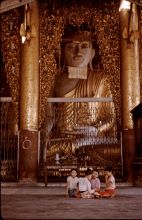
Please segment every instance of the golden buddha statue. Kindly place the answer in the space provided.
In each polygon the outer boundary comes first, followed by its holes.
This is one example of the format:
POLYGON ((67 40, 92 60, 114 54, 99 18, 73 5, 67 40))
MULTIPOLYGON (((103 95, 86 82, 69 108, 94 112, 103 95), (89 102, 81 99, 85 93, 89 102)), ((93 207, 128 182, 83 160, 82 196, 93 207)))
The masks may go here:
MULTIPOLYGON (((63 42, 62 53, 64 58, 65 66, 62 70, 60 74, 56 76, 55 81, 54 93, 54 97, 77 98, 112 98, 110 87, 107 80, 107 76, 104 74, 103 69, 98 69, 94 71, 92 67, 92 61, 95 55, 95 50, 92 42, 91 33, 87 30, 83 31, 77 30, 78 31, 65 33, 63 37, 63 42)), ((71 139, 69 141, 65 140, 57 143, 52 146, 54 149, 62 145, 63 150, 67 152, 67 146, 71 146, 73 150, 83 146, 99 144, 106 142, 110 143, 116 141, 111 139, 114 135, 115 111, 113 102, 95 102, 91 101, 79 102, 75 102, 71 101, 71 102, 62 103, 58 103, 58 106, 60 106, 61 112, 60 111, 61 116, 56 122, 56 127, 58 130, 58 135, 63 134, 63 137, 68 137, 71 139)))
MULTIPOLYGON (((78 31, 70 33, 63 38, 63 55, 66 67, 66 68, 61 74, 56 77, 55 84, 55 90, 54 96, 57 97, 80 98, 86 97, 105 98, 112 98, 111 90, 106 77, 102 70, 93 70, 92 65, 92 60, 95 55, 95 50, 92 43, 91 35, 89 31, 78 31)), ((62 104, 65 106, 61 109, 64 113, 62 115, 62 120, 58 124, 61 130, 70 131, 88 130, 95 131, 95 134, 99 127, 99 131, 100 133, 108 131, 113 127, 115 117, 114 106, 113 102, 90 102, 86 103, 72 103, 62 104), (85 112, 83 109, 86 109, 86 114, 85 112)))

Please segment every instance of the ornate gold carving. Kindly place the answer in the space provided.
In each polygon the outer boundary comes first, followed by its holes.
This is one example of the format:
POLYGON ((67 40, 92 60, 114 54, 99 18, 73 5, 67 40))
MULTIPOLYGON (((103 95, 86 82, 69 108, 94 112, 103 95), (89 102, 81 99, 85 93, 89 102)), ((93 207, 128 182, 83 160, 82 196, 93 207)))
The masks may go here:
POLYGON ((55 74, 57 74, 57 64, 55 58, 55 53, 58 51, 64 27, 61 15, 57 14, 56 12, 56 16, 51 14, 52 15, 49 14, 48 7, 44 1, 40 6, 40 108, 39 119, 40 126, 41 126, 46 116, 47 106, 47 100, 49 96, 50 98, 50 93, 52 90, 54 86, 54 82, 55 74))
POLYGON ((18 124, 19 116, 19 100, 20 80, 20 41, 19 28, 20 22, 19 20, 20 14, 17 8, 13 10, 1 14, 1 48, 4 61, 5 65, 5 72, 7 76, 7 80, 9 84, 10 88, 10 91, 14 105, 16 116, 16 121, 18 124))

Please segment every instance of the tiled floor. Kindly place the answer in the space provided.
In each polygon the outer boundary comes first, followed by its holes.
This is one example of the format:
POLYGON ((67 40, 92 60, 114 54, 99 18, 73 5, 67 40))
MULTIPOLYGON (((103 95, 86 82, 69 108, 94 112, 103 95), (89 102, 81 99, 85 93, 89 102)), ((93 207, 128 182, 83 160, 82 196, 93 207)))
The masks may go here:
POLYGON ((29 219, 27 220, 36 219, 142 219, 142 188, 138 187, 118 187, 118 193, 116 197, 112 199, 81 199, 69 198, 65 196, 66 191, 65 186, 60 187, 58 186, 49 186, 46 188, 43 186, 2 186, 1 191, 1 211, 3 219, 29 219))

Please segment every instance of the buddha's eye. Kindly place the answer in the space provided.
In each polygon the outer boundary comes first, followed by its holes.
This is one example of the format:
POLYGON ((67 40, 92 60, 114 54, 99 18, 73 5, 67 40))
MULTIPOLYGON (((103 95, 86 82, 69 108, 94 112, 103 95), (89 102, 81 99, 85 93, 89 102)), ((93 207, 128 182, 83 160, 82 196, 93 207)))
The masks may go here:
POLYGON ((88 48, 89 46, 89 44, 88 43, 84 43, 80 46, 83 48, 88 48))
POLYGON ((71 43, 67 45, 67 48, 70 49, 74 49, 76 45, 71 43))

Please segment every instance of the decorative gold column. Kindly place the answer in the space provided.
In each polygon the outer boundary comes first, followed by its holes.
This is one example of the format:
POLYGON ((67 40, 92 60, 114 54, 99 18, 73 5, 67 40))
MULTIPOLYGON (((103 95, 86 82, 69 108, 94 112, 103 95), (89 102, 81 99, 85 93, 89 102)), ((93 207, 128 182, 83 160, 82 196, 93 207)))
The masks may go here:
POLYGON ((132 165, 134 157, 135 151, 135 140, 133 127, 133 123, 131 111, 135 106, 139 104, 140 100, 140 90, 139 67, 139 53, 138 30, 138 15, 137 8, 135 4, 132 5, 132 10, 124 9, 120 10, 120 35, 121 39, 120 43, 121 51, 121 86, 122 108, 122 132, 123 154, 123 162, 124 180, 131 182, 133 178, 132 165))
POLYGON ((36 181, 37 177, 38 153, 38 114, 39 108, 38 110, 39 102, 39 8, 38 1, 34 0, 29 6, 28 11, 25 24, 23 24, 23 27, 26 29, 27 28, 26 36, 27 38, 24 44, 22 44, 21 53, 21 82, 20 105, 20 139, 19 160, 19 178, 21 181, 26 179, 26 181, 36 181), (24 25, 26 24, 28 26, 25 28, 24 25))

